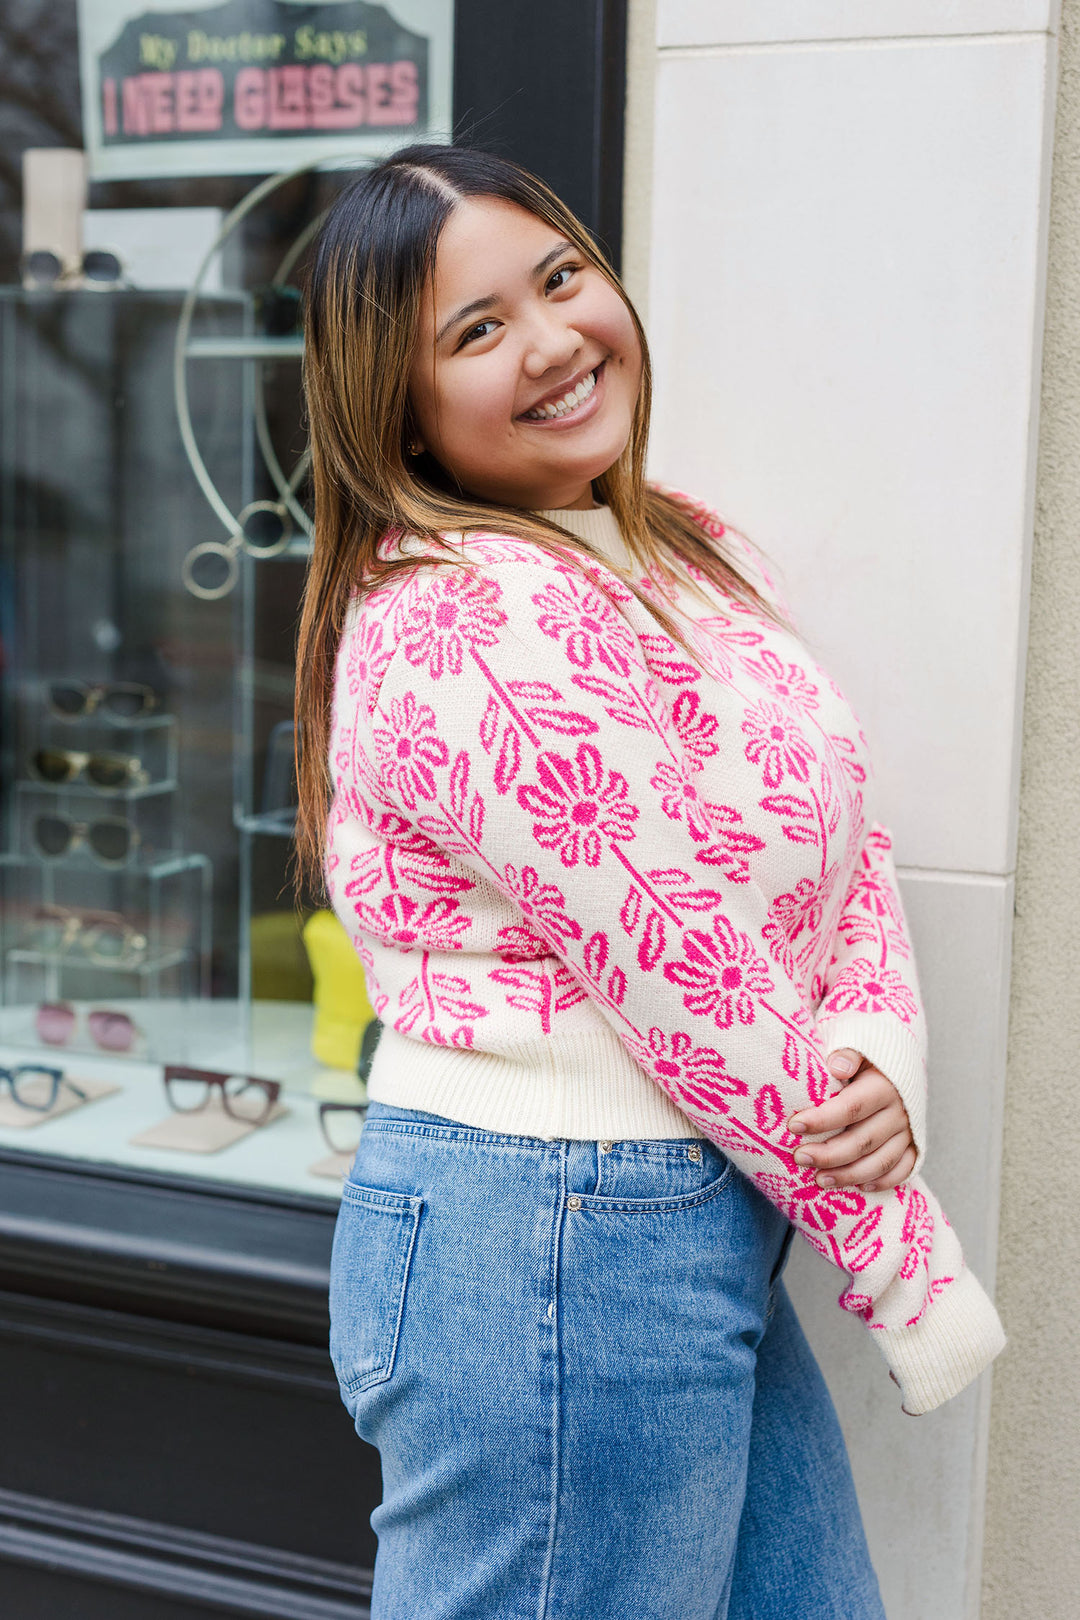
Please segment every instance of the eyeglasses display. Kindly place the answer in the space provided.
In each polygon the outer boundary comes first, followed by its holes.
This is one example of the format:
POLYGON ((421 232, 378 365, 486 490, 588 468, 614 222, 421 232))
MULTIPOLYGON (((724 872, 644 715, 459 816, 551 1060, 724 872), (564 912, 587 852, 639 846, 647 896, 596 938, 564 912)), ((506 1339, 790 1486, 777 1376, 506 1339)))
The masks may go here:
MULTIPOLYGON (((125 1053, 132 1050, 140 1036, 137 1026, 127 1013, 99 1008, 88 1012, 86 1016, 86 1028, 92 1042, 104 1051, 125 1053)), ((74 1036, 79 1020, 79 1011, 68 1003, 45 1003, 38 1008, 35 1018, 35 1028, 41 1040, 47 1044, 57 1046, 66 1045, 74 1036)))
POLYGON ((319 1104, 319 1122, 324 1140, 332 1153, 352 1156, 358 1147, 367 1104, 324 1101, 319 1104))
POLYGON ((145 956, 148 946, 148 939, 119 914, 105 912, 81 912, 54 905, 46 905, 37 913, 32 922, 32 932, 41 949, 59 956, 73 950, 81 952, 91 961, 108 966, 118 965, 129 966, 137 965, 145 956))
POLYGON ((140 758, 105 752, 89 753, 63 748, 40 748, 31 756, 30 769, 35 778, 51 785, 68 785, 83 776, 94 788, 105 791, 114 791, 145 786, 150 778, 140 758))
POLYGON ((253 292, 161 292, 124 287, 120 261, 24 262, 29 288, 0 287, 0 610, 17 626, 0 669, 0 1061, 32 1108, 15 1102, 11 1081, 0 1087, 0 1146, 236 1183, 332 1198, 363 1119, 366 1067, 376 1034, 357 956, 346 943, 351 977, 338 972, 336 920, 312 895, 294 911, 289 889, 295 815, 293 635, 311 536, 300 395, 301 305, 292 253, 253 292))
POLYGON ((63 1070, 35 1064, 23 1064, 14 1068, 0 1067, 0 1091, 6 1090, 18 1107, 45 1114, 55 1106, 61 1086, 66 1085, 78 1098, 84 1098, 86 1094, 78 1085, 66 1078, 63 1070))
POLYGON ((90 823, 74 821, 60 813, 38 815, 33 821, 31 835, 35 849, 45 859, 61 859, 80 847, 85 847, 94 860, 105 866, 120 866, 127 862, 138 845, 140 836, 133 824, 118 817, 102 817, 90 823))
POLYGON ((107 249, 86 250, 77 260, 67 262, 51 249, 37 249, 23 255, 21 265, 23 285, 29 289, 66 289, 74 287, 89 287, 95 289, 110 289, 126 285, 123 267, 118 255, 107 249))
POLYGON ((231 1117, 246 1124, 258 1126, 266 1122, 279 1098, 282 1089, 280 1083, 242 1075, 230 1075, 166 1064, 163 1075, 164 1083, 170 1105, 175 1111, 184 1113, 201 1111, 216 1100, 231 1117))
POLYGON ((82 719, 98 713, 110 719, 125 721, 142 718, 156 710, 160 704, 157 694, 149 686, 128 682, 106 683, 90 683, 79 681, 51 681, 46 688, 46 702, 51 713, 62 719, 82 719))

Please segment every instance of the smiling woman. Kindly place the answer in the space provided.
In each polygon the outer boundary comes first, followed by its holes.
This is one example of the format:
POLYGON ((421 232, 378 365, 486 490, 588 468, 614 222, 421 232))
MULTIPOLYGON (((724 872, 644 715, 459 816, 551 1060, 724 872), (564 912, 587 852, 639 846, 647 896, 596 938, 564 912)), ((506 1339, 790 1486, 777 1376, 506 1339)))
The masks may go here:
POLYGON ((753 548, 695 500, 645 483, 650 371, 645 336, 624 291, 578 221, 535 178, 496 158, 458 149, 416 147, 371 170, 331 211, 309 277, 305 363, 316 497, 315 534, 298 655, 303 845, 360 957, 383 1029, 369 1076, 370 1105, 337 1223, 331 1274, 331 1352, 345 1405, 383 1462, 372 1620, 595 1616, 597 1620, 883 1620, 842 1440, 829 1397, 780 1281, 795 1228, 844 1276, 840 1305, 872 1330, 910 1414, 926 1413, 963 1389, 1002 1348, 1001 1327, 919 1169, 926 1114, 923 1015, 887 832, 873 822, 870 760, 853 711, 794 631, 753 548))
POLYGON ((425 448, 467 488, 486 500, 535 510, 593 507, 592 482, 616 462, 630 437, 642 373, 642 347, 625 301, 608 279, 556 230, 519 206, 496 198, 465 199, 455 208, 441 234, 434 285, 426 288, 410 382, 418 450, 425 448))

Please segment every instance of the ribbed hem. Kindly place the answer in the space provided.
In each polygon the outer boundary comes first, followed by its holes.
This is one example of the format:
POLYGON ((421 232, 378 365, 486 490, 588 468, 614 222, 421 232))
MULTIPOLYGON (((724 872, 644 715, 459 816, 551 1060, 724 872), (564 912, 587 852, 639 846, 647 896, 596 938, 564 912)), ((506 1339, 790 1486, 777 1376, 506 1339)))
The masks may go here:
POLYGON ((889 1012, 873 1013, 850 1011, 821 1022, 818 1026, 818 1032, 828 1054, 846 1046, 858 1051, 886 1076, 895 1087, 904 1103, 918 1157, 911 1174, 919 1173, 926 1153, 927 1099, 925 1061, 920 1044, 907 1026, 889 1012))
POLYGON ((901 1385, 903 1409, 914 1416, 928 1413, 959 1393, 979 1375, 1005 1347, 1006 1338, 996 1310, 972 1273, 965 1268, 927 1308, 922 1318, 914 1327, 880 1331, 873 1334, 901 1385))
POLYGON ((599 1029, 557 1039, 520 1043, 499 1053, 431 1045, 401 1034, 388 1025, 381 1033, 368 1081, 368 1097, 380 1103, 428 1112, 497 1133, 583 1140, 683 1139, 704 1136, 639 1066, 615 1035, 599 1029))

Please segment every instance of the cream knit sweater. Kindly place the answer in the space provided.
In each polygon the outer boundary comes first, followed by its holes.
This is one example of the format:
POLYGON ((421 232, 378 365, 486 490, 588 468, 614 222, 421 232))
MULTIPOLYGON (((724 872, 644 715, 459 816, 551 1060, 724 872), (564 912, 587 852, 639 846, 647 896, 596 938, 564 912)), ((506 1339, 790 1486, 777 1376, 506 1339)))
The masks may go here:
MULTIPOLYGON (((792 632, 718 593, 694 570, 704 601, 688 589, 639 573, 608 509, 547 514, 587 540, 603 563, 557 562, 530 543, 499 535, 454 536, 471 568, 425 566, 423 541, 387 535, 383 554, 417 554, 418 567, 354 603, 341 638, 330 753, 335 786, 326 864, 332 900, 363 961, 383 1031, 368 1084, 371 1098, 501 1132, 611 1140, 703 1134, 716 1143, 848 1278, 840 1303, 873 1331, 900 1381, 907 1410, 926 1412, 963 1388, 1003 1347, 1001 1328, 935 1199, 917 1175, 890 1192, 822 1188, 794 1160, 789 1115, 836 1090, 823 1059, 840 1045, 858 1048, 894 1082, 907 1108, 921 1161, 925 1145, 925 1039, 921 1003, 886 832, 872 822, 866 744, 846 700, 792 632), (621 582, 628 572, 680 616, 695 657, 689 661, 621 582), (590 569, 614 592, 616 608, 593 585, 590 569)), ((757 556, 713 514, 680 496, 704 529, 767 591, 757 556)))

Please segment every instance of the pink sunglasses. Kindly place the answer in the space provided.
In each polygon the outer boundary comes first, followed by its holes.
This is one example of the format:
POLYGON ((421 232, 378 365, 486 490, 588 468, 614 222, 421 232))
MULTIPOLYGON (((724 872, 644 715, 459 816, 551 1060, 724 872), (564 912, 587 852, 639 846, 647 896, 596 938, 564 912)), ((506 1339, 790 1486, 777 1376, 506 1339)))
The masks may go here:
MULTIPOLYGON (((103 1009, 89 1011, 86 1021, 87 1030, 94 1043, 103 1050, 113 1052, 126 1052, 131 1050, 137 1039, 137 1027, 126 1013, 103 1009)), ((78 1013, 69 1003, 42 1003, 36 1012, 35 1027, 39 1038, 46 1044, 57 1046, 65 1045, 72 1039, 78 1022, 78 1013)))

